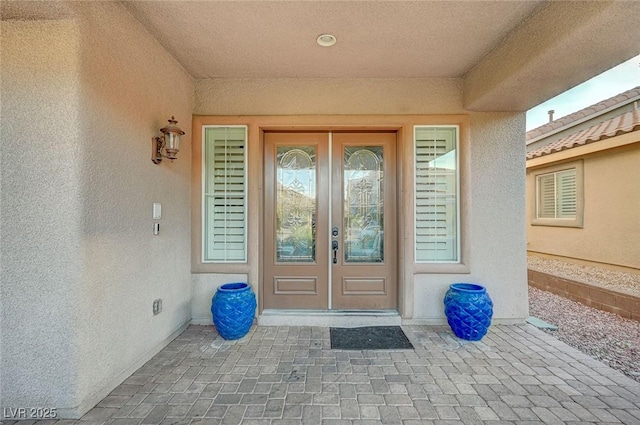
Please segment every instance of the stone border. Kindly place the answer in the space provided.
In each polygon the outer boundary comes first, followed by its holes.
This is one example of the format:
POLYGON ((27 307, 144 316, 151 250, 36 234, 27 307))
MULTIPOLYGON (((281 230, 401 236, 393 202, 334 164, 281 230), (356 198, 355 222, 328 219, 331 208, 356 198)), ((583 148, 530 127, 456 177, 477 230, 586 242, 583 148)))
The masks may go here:
POLYGON ((568 279, 537 271, 528 269, 528 284, 533 287, 559 295, 597 309, 617 314, 625 318, 640 322, 640 297, 610 289, 568 279))

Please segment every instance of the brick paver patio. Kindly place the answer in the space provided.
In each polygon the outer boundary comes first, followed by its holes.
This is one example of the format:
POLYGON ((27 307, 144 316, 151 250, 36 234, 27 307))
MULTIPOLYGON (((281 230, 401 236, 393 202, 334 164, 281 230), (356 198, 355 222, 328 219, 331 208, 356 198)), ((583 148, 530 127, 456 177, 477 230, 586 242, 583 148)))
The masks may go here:
MULTIPOLYGON (((455 338, 447 326, 402 326, 416 350, 343 351, 330 349, 329 329, 317 327, 255 327, 242 341, 228 342, 219 339, 213 326, 192 326, 136 372, 79 421, 77 425, 218 424, 346 424, 431 424, 435 425, 474 424, 640 424, 640 384, 618 372, 528 325, 493 326, 482 342, 467 342, 455 338)), ((59 421, 57 425, 70 425, 75 421, 59 421)))

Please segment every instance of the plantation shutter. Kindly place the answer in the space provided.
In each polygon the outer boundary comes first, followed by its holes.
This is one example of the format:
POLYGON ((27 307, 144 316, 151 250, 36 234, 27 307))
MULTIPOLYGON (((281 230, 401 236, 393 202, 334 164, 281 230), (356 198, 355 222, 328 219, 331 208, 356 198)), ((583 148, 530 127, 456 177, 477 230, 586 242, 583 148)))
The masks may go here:
POLYGON ((547 175, 538 176, 538 184, 539 192, 538 197, 539 201, 538 206, 538 218, 555 218, 556 204, 555 175, 553 174, 545 174, 547 175))
POLYGON ((415 234, 416 262, 449 262, 458 261, 457 208, 457 181, 458 177, 457 162, 457 127, 417 127, 415 131, 415 154, 416 174, 415 203, 415 234))
POLYGON ((575 219, 577 212, 577 199, 576 168, 566 170, 537 176, 538 196, 538 205, 537 214, 538 218, 563 219, 575 219))
POLYGON ((572 219, 576 217, 577 196, 576 189, 576 169, 571 169, 556 173, 558 194, 557 213, 557 218, 570 218, 572 219))
POLYGON ((232 262, 246 262, 246 127, 206 127, 205 132, 205 171, 204 194, 204 261, 232 262))

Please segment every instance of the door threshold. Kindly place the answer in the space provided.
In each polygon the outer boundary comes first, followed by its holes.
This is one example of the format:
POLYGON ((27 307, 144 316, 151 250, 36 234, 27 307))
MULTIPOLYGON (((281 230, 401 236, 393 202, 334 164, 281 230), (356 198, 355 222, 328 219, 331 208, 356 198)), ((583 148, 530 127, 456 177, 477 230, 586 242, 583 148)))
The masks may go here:
POLYGON ((401 318, 396 310, 282 310, 271 309, 263 311, 258 317, 258 326, 309 326, 332 327, 350 327, 373 326, 397 326, 401 325, 401 318))

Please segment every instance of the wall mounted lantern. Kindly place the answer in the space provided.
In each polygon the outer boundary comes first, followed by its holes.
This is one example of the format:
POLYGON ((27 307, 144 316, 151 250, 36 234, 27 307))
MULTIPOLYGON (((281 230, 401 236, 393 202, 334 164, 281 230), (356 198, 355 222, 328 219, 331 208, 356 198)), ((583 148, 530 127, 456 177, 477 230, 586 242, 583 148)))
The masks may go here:
POLYGON ((163 137, 152 137, 152 162, 156 164, 160 163, 163 157, 165 157, 173 161, 179 151, 180 137, 186 133, 176 126, 177 122, 173 116, 168 121, 170 124, 159 130, 163 133, 163 137), (163 149, 166 154, 163 155, 163 149))

